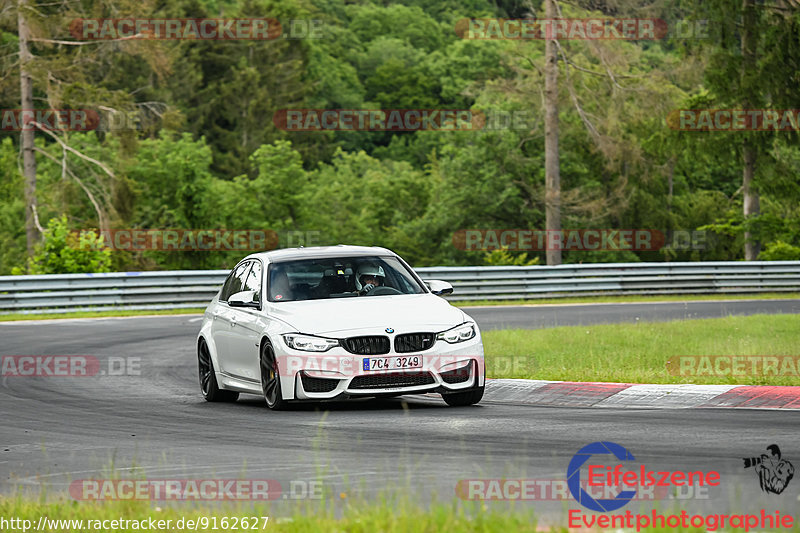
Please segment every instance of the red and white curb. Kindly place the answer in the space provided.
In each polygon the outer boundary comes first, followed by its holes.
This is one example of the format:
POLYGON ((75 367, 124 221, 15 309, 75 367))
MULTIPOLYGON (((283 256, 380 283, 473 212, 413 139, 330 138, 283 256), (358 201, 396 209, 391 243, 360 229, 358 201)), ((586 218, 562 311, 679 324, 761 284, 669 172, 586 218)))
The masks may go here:
POLYGON ((800 409, 800 386, 703 385, 681 384, 645 384, 549 381, 514 379, 488 379, 483 401, 542 406, 624 408, 644 408, 648 409, 669 408, 739 408, 800 409))

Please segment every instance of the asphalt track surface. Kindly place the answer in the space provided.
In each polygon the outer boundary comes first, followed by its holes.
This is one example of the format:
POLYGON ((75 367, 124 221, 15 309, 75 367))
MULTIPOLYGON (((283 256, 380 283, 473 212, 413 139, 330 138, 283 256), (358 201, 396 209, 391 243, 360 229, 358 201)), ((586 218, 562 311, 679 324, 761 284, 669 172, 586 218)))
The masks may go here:
MULTIPOLYGON (((564 480, 570 459, 583 445, 603 439, 624 445, 648 470, 719 471, 723 485, 690 498, 628 504, 631 510, 676 509, 706 513, 779 511, 799 517, 800 471, 781 495, 762 493, 754 469, 743 469, 742 457, 759 456, 768 444, 779 443, 784 457, 800 468, 800 411, 691 409, 629 410, 537 407, 490 402, 467 408, 449 408, 440 399, 418 396, 396 399, 298 405, 285 412, 270 412, 259 397, 243 397, 234 404, 208 404, 199 395, 194 347, 199 316, 160 317, 0 323, 0 355, 89 355, 97 357, 103 370, 115 357, 138 362, 138 375, 98 375, 91 377, 5 377, 0 384, 0 495, 21 491, 38 495, 43 488, 51 495, 65 493, 74 480, 108 478, 112 469, 115 476, 155 479, 199 479, 242 478, 279 480, 287 496, 301 496, 302 488, 292 493, 289 487, 317 481, 336 496, 346 492, 348 499, 372 499, 383 493, 399 493, 424 504, 432 496, 447 502, 455 499, 458 480, 506 478, 540 480, 564 480)), ((620 321, 706 317, 732 314, 800 312, 800 300, 766 302, 637 304, 625 305, 563 306, 469 309, 483 327, 540 327, 620 321)), ((576 502, 571 500, 517 502, 515 510, 535 509, 547 522, 565 525, 565 509, 581 509, 576 502)), ((275 501, 275 516, 295 503, 291 499, 275 501)), ((488 502, 493 506, 508 506, 508 502, 488 502)))

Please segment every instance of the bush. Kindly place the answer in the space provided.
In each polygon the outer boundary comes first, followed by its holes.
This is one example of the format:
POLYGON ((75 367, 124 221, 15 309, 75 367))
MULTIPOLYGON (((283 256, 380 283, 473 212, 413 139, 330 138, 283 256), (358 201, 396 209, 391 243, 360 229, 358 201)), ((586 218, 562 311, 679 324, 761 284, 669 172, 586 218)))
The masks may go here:
POLYGON ((43 236, 43 241, 38 246, 33 258, 28 260, 27 273, 20 268, 16 267, 12 270, 12 274, 49 274, 109 272, 111 263, 111 250, 102 248, 102 238, 91 232, 86 232, 79 243, 78 234, 70 232, 66 215, 59 218, 51 218, 43 236))
POLYGON ((800 247, 794 246, 779 240, 779 241, 768 243, 763 251, 759 255, 758 259, 766 261, 795 260, 800 260, 800 247))
POLYGON ((505 248, 501 248, 490 251, 487 251, 484 256, 484 263, 488 266, 530 266, 539 264, 539 258, 528 259, 527 253, 513 254, 505 248))

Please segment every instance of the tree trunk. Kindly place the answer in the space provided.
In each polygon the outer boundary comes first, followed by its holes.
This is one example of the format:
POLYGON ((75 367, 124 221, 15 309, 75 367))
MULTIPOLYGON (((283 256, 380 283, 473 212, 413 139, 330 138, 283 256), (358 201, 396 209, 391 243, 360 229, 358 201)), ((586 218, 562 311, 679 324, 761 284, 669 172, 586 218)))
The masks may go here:
MULTIPOLYGON (((553 33, 553 27, 552 22, 549 27, 550 34, 546 35, 545 48, 545 176, 546 182, 545 197, 547 242, 546 261, 548 265, 561 265, 561 248, 554 249, 553 243, 562 243, 562 239, 550 239, 551 235, 558 234, 561 230, 560 203, 560 189, 558 111, 558 76, 557 47, 553 33)), ((556 11, 555 0, 545 0, 545 17, 551 21, 556 18, 556 11)))
MULTIPOLYGON (((744 207, 743 205, 744 218, 747 219, 760 213, 760 201, 758 192, 752 186, 754 176, 756 167, 756 158, 757 152, 751 141, 745 140, 743 147, 743 185, 744 207)), ((746 231, 744 235, 745 241, 745 260, 752 261, 756 260, 760 251, 760 242, 753 239, 750 232, 746 231)))
MULTIPOLYGON (((747 78, 756 70, 756 14, 754 0, 743 0, 743 21, 741 33, 742 69, 741 73, 744 96, 743 107, 750 110, 755 102, 750 97, 751 82, 747 78)), ((753 184, 756 169, 757 149, 753 140, 745 138, 742 149, 743 165, 743 213, 745 220, 760 213, 760 203, 758 191, 753 184)), ((744 235, 745 243, 745 260, 751 261, 756 260, 760 251, 760 243, 753 239, 750 232, 746 231, 744 235)))
POLYGON ((668 183, 667 213, 671 214, 671 206, 673 199, 674 180, 674 176, 675 158, 674 157, 669 160, 668 183))
MULTIPOLYGON (((26 203, 25 220, 27 247, 28 256, 32 256, 34 252, 34 246, 38 241, 40 237, 35 218, 37 214, 36 175, 36 162, 34 148, 34 141, 35 129, 23 124, 21 130, 21 146, 25 184, 24 190, 26 203)), ((32 56, 28 48, 30 33, 25 17, 27 6, 27 0, 19 0, 17 4, 20 66, 21 110, 34 110, 32 81, 28 69, 32 56)))

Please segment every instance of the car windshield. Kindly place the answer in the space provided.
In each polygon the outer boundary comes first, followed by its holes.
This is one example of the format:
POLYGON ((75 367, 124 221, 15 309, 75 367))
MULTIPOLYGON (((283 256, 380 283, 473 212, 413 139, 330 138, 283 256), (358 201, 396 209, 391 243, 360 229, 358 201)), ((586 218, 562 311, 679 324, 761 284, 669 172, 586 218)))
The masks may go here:
POLYGON ((364 296, 382 296, 402 294, 420 294, 426 292, 405 265, 395 257, 389 256, 362 256, 364 257, 324 258, 284 261, 271 264, 269 268, 268 299, 272 302, 295 301, 364 296))

